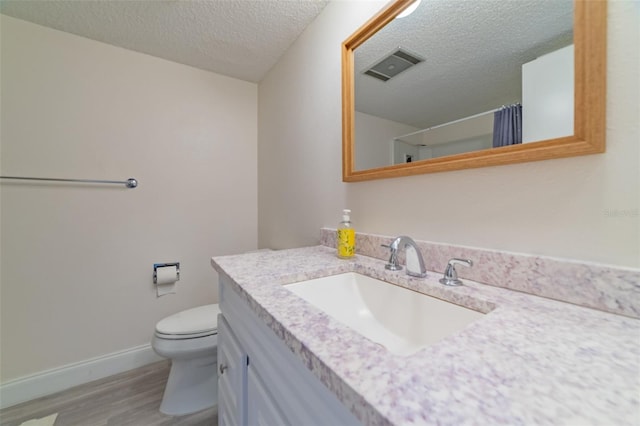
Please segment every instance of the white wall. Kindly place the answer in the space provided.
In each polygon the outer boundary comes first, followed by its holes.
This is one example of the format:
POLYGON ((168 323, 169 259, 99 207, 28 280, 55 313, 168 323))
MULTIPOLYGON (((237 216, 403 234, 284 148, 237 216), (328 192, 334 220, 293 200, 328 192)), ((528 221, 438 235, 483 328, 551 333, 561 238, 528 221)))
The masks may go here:
MULTIPOLYGON (((391 165, 398 162, 398 156, 392 159, 393 139, 395 137, 418 131, 419 129, 405 124, 363 113, 356 111, 354 119, 355 135, 355 170, 363 170, 391 165)), ((413 160, 418 160, 416 156, 413 160)), ((401 162, 405 162, 403 158, 401 162)))
POLYGON ((431 147, 431 156, 427 158, 434 158, 482 150, 492 148, 493 142, 492 134, 487 135, 481 135, 476 137, 463 140, 458 140, 443 144, 435 145, 431 147))
POLYGON ((1 301, 2 381, 148 343, 158 320, 172 312, 217 301, 217 277, 210 265, 210 256, 251 250, 257 248, 257 85, 244 82, 2 16, 2 111, 2 175, 111 179, 138 178, 139 188, 64 184, 1 183, 2 242, 1 301), (177 294, 157 298, 152 283, 153 262, 181 261, 182 275, 177 294))
POLYGON ((522 135, 523 143, 533 142, 573 135, 574 131, 574 48, 573 44, 542 56, 522 65, 522 135))
MULTIPOLYGON (((403 138, 403 140, 410 143, 418 146, 416 160, 421 160, 446 156, 475 151, 492 148, 493 142, 493 121, 494 114, 490 113, 473 118, 461 119, 464 121, 456 121, 449 123, 443 123, 438 127, 427 129, 420 133, 403 138)), ((401 145, 396 144, 401 151, 401 145)))
POLYGON ((342 208, 351 208, 356 230, 389 235, 408 234, 418 239, 640 267, 640 210, 639 95, 639 54, 636 41, 640 36, 637 10, 634 2, 609 2, 608 49, 607 150, 605 154, 356 183, 341 183, 341 149, 340 44, 381 6, 383 2, 331 2, 259 85, 259 245, 265 247, 289 247, 316 244, 320 226, 336 226, 342 208))
POLYGON ((424 158, 420 156, 421 147, 404 142, 400 140, 393 141, 393 164, 399 164, 406 163, 406 156, 408 155, 412 156, 412 161, 417 161, 424 158))
POLYGON ((436 145, 454 141, 458 141, 471 139, 486 135, 492 136, 493 131, 494 117, 494 113, 489 113, 477 117, 471 118, 446 125, 429 130, 422 133, 422 139, 421 143, 427 145, 436 145))

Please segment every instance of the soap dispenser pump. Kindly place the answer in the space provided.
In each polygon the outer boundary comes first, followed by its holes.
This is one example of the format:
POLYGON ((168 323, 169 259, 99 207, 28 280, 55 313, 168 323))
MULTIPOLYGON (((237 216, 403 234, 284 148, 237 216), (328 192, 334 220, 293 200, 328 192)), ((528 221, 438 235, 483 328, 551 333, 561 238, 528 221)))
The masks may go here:
POLYGON ((352 258, 355 254, 355 231, 352 226, 350 218, 351 209, 343 209, 342 221, 341 221, 337 231, 337 254, 339 258, 346 259, 352 258))

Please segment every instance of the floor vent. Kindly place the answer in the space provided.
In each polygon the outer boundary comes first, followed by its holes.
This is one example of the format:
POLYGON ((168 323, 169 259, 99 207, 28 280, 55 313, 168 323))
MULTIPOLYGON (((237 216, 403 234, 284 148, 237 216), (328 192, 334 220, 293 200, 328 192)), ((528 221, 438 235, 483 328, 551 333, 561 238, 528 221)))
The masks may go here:
POLYGON ((400 73, 417 64, 425 60, 402 49, 398 49, 387 56, 365 71, 363 73, 383 81, 387 81, 400 73))

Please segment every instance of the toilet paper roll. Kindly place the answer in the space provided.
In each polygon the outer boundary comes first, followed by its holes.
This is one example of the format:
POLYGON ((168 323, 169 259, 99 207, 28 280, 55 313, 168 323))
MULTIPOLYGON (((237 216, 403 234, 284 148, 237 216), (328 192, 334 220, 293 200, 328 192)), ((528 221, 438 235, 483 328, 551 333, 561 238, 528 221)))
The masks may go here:
POLYGON ((157 293, 157 297, 163 296, 167 294, 175 294, 175 283, 178 279, 178 272, 176 266, 167 266, 163 267, 158 267, 156 270, 157 283, 156 285, 157 293))
POLYGON ((176 266, 163 266, 161 267, 157 267, 156 270, 157 283, 158 285, 174 283, 178 280, 178 272, 176 266))

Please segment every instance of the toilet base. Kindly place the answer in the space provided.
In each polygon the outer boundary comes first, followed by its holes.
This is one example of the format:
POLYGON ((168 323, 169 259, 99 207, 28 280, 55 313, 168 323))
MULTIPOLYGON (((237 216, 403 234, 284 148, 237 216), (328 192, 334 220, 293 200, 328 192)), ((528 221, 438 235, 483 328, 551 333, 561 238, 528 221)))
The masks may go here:
POLYGON ((217 356, 182 360, 173 360, 160 408, 161 413, 174 416, 185 415, 209 408, 217 405, 218 390, 217 385, 217 356))

